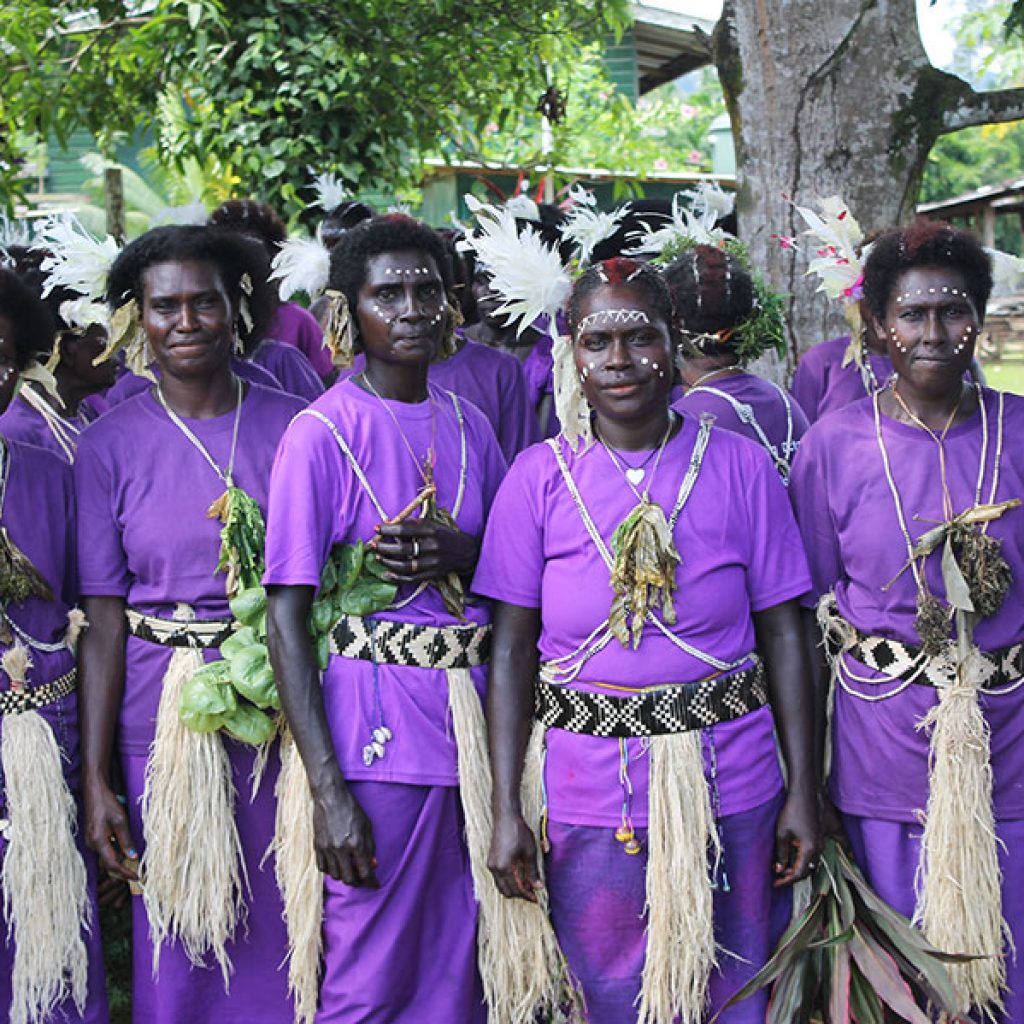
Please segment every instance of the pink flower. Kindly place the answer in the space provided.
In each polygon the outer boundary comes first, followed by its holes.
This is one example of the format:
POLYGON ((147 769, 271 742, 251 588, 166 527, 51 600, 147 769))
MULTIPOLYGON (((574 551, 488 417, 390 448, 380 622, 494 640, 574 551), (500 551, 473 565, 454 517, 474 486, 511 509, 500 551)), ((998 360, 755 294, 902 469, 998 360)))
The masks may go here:
POLYGON ((703 156, 701 152, 695 149, 690 151, 687 157, 687 162, 694 164, 699 164, 703 161, 703 156))
POLYGON ((789 236, 774 234, 771 237, 779 242, 781 248, 786 249, 793 250, 797 249, 797 240, 795 236, 789 236))
POLYGON ((609 98, 609 94, 605 90, 598 93, 599 100, 605 101, 609 98))
POLYGON ((663 158, 657 158, 653 164, 653 169, 657 171, 664 171, 668 169, 669 165, 667 161, 663 158))
POLYGON ((693 106, 684 104, 679 108, 679 112, 682 118, 687 119, 694 117, 698 112, 697 108, 693 106))
POLYGON ((843 293, 846 297, 859 302, 863 297, 863 289, 864 277, 862 273, 851 287, 845 288, 843 293))
POLYGON ((496 122, 492 121, 487 123, 484 129, 485 134, 491 134, 495 133, 499 131, 499 126, 496 122))

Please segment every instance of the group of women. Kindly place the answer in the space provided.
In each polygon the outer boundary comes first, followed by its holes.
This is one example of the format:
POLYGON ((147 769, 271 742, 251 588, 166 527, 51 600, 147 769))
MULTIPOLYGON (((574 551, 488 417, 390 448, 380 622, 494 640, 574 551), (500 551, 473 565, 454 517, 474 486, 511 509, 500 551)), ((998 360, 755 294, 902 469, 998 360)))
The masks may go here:
MULTIPOLYGON (((3 436, 0 517, 9 565, 45 584, 27 592, 0 582, 3 916, 0 1004, 14 1021, 106 1021, 95 912, 95 874, 132 884, 136 1021, 485 1022, 524 1024, 563 1015, 597 1024, 710 1020, 767 959, 790 917, 792 885, 813 870, 825 829, 842 829, 877 892, 944 942, 943 922, 982 917, 960 985, 964 1001, 1002 1021, 1024 1020, 1024 973, 1011 952, 1024 941, 1024 901, 1013 881, 1024 850, 1024 782, 1018 688, 1024 673, 1024 540, 1023 401, 965 381, 992 286, 988 257, 969 234, 926 222, 882 233, 867 259, 864 287, 870 330, 885 344, 893 373, 819 418, 743 367, 742 326, 758 313, 749 270, 723 248, 696 246, 663 269, 622 256, 594 263, 575 281, 566 310, 571 376, 554 384, 582 394, 587 421, 527 447, 540 428, 528 403, 496 411, 473 360, 495 324, 461 331, 450 255, 436 231, 398 214, 370 218, 342 232, 331 253, 329 288, 345 309, 361 362, 311 403, 238 375, 239 356, 272 335, 265 262, 253 242, 227 226, 156 229, 126 247, 109 271, 107 301, 143 331, 156 378, 77 433, 72 462, 3 436), (63 887, 13 877, 31 869, 12 856, 40 809, 17 799, 25 772, 8 750, 12 720, 31 713, 44 718, 60 751, 64 792, 80 806, 50 828, 89 868, 63 887), (217 725, 212 704, 186 728, 179 703, 202 668, 264 630, 281 709, 271 738, 217 725), (972 813, 957 817, 944 738, 957 730, 937 712, 957 706, 973 727, 972 813), (265 547, 249 562, 222 558, 234 520, 214 509, 256 510, 266 523, 265 547), (83 911, 73 936, 45 930, 71 887, 83 911), (264 571, 265 621, 240 610, 260 581, 238 582, 255 563, 264 571), (77 603, 87 619, 74 656, 64 622, 77 603), (822 794, 823 747, 830 748, 829 796, 822 794)), ((29 365, 45 313, 12 271, 0 271, 0 366, 8 383, 29 365)), ((733 1024, 765 1020, 767 991, 721 1012, 733 1024)))

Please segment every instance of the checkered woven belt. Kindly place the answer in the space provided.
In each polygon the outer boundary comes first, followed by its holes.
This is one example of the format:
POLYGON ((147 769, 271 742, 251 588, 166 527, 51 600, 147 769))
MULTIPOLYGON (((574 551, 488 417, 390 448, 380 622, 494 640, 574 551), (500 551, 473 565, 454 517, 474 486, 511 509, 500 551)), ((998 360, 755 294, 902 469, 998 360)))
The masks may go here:
POLYGON ((130 635, 154 644, 171 647, 184 647, 198 649, 216 648, 233 634, 234 622, 223 620, 193 620, 187 622, 142 614, 134 609, 128 607, 126 614, 130 635))
POLYGON ((331 630, 330 652, 341 657, 385 663, 446 670, 476 667, 487 663, 490 653, 491 629, 490 625, 470 625, 439 628, 358 616, 343 616, 331 630))
POLYGON ((73 668, 56 679, 40 686, 7 690, 0 692, 0 717, 38 709, 53 704, 74 691, 76 683, 76 670, 73 668))
POLYGON ((768 700, 766 680, 763 664, 758 658, 752 667, 705 681, 669 685, 628 697, 581 691, 539 679, 536 684, 534 718, 545 726, 588 735, 619 738, 670 734, 700 729, 740 718, 766 705, 768 700))
MULTIPOLYGON (((884 676, 878 683, 885 685, 898 679, 940 688, 950 686, 956 679, 958 666, 955 645, 951 643, 943 654, 929 658, 922 658, 920 647, 897 640, 863 633, 844 620, 843 630, 851 631, 856 638, 844 648, 837 643, 835 634, 830 632, 827 641, 829 656, 833 658, 843 651, 857 661, 884 676)), ((1024 677, 1024 643, 1018 643, 1009 647, 990 652, 980 651, 978 666, 981 689, 999 689, 1024 677)))

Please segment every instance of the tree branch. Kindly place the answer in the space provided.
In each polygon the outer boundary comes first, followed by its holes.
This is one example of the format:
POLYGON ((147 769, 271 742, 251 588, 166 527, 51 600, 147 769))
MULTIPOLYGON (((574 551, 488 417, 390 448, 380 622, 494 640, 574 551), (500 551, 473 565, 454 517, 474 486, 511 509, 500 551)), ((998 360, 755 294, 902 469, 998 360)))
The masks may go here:
POLYGON ((947 133, 981 125, 1019 120, 1024 120, 1024 88, 1012 88, 988 91, 976 91, 965 83, 962 94, 944 113, 941 122, 940 133, 947 133))

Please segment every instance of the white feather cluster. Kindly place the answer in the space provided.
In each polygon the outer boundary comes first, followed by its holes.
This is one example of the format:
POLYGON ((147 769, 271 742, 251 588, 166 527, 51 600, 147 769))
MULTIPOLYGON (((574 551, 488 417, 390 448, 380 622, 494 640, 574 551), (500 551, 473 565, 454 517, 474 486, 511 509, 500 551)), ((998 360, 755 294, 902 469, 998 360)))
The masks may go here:
POLYGON ((311 240, 297 238, 288 240, 281 245, 280 250, 273 258, 270 279, 279 281, 279 294, 282 301, 287 301, 298 292, 305 292, 311 299, 317 297, 327 288, 330 266, 330 252, 319 239, 311 240))
POLYGON ((545 243, 532 227, 525 225, 521 234, 517 228, 515 208, 509 204, 499 207, 484 203, 467 194, 465 200, 477 223, 474 231, 461 244, 461 248, 473 250, 492 276, 491 288, 505 299, 498 312, 505 315, 507 324, 518 323, 517 329, 520 334, 542 314, 547 314, 553 324, 558 310, 567 302, 571 289, 571 280, 555 248, 545 243))
POLYGON ((577 185, 569 192, 573 204, 561 229, 562 237, 572 242, 576 247, 576 257, 582 265, 589 262, 594 249, 600 243, 615 234, 624 216, 629 212, 630 204, 626 203, 611 213, 599 211, 594 193, 577 185))
POLYGON ((34 248, 46 249, 50 252, 41 262, 40 269, 49 275, 43 287, 43 296, 48 295, 55 287, 64 287, 96 301, 102 301, 111 267, 119 252, 118 244, 112 236, 106 235, 102 241, 89 234, 75 217, 67 216, 46 221, 38 233, 34 248))
POLYGON ((109 330, 109 312, 106 304, 94 302, 88 295, 75 300, 66 300, 60 303, 59 310, 60 317, 71 327, 84 330, 95 324, 109 330))
POLYGON ((701 183, 697 188, 675 194, 672 204, 671 217, 668 223, 657 226, 649 222, 642 222, 642 230, 633 235, 636 245, 626 251, 627 255, 656 257, 672 246, 676 246, 683 242, 718 246, 734 236, 716 225, 717 221, 732 211, 735 197, 723 191, 716 183, 701 183))
POLYGON ((187 204, 176 206, 165 207, 156 212, 150 220, 150 228, 166 225, 180 225, 203 226, 208 222, 209 212, 205 204, 197 199, 187 204))
POLYGON ((523 220, 539 223, 541 219, 538 204, 526 194, 520 193, 507 200, 504 207, 511 211, 514 217, 523 220))
MULTIPOLYGON (((325 212, 333 209, 349 198, 349 194, 341 180, 332 171, 314 175, 312 186, 318 197, 309 205, 321 207, 325 212)), ((309 168, 310 173, 313 173, 313 169, 309 168)))
POLYGON ((815 249, 809 260, 807 274, 814 274, 821 280, 818 289, 830 297, 849 303, 859 301, 863 274, 862 258, 857 251, 864 238, 862 229, 841 197, 833 196, 818 201, 818 210, 793 204, 795 209, 809 227, 804 233, 815 242, 815 249))

